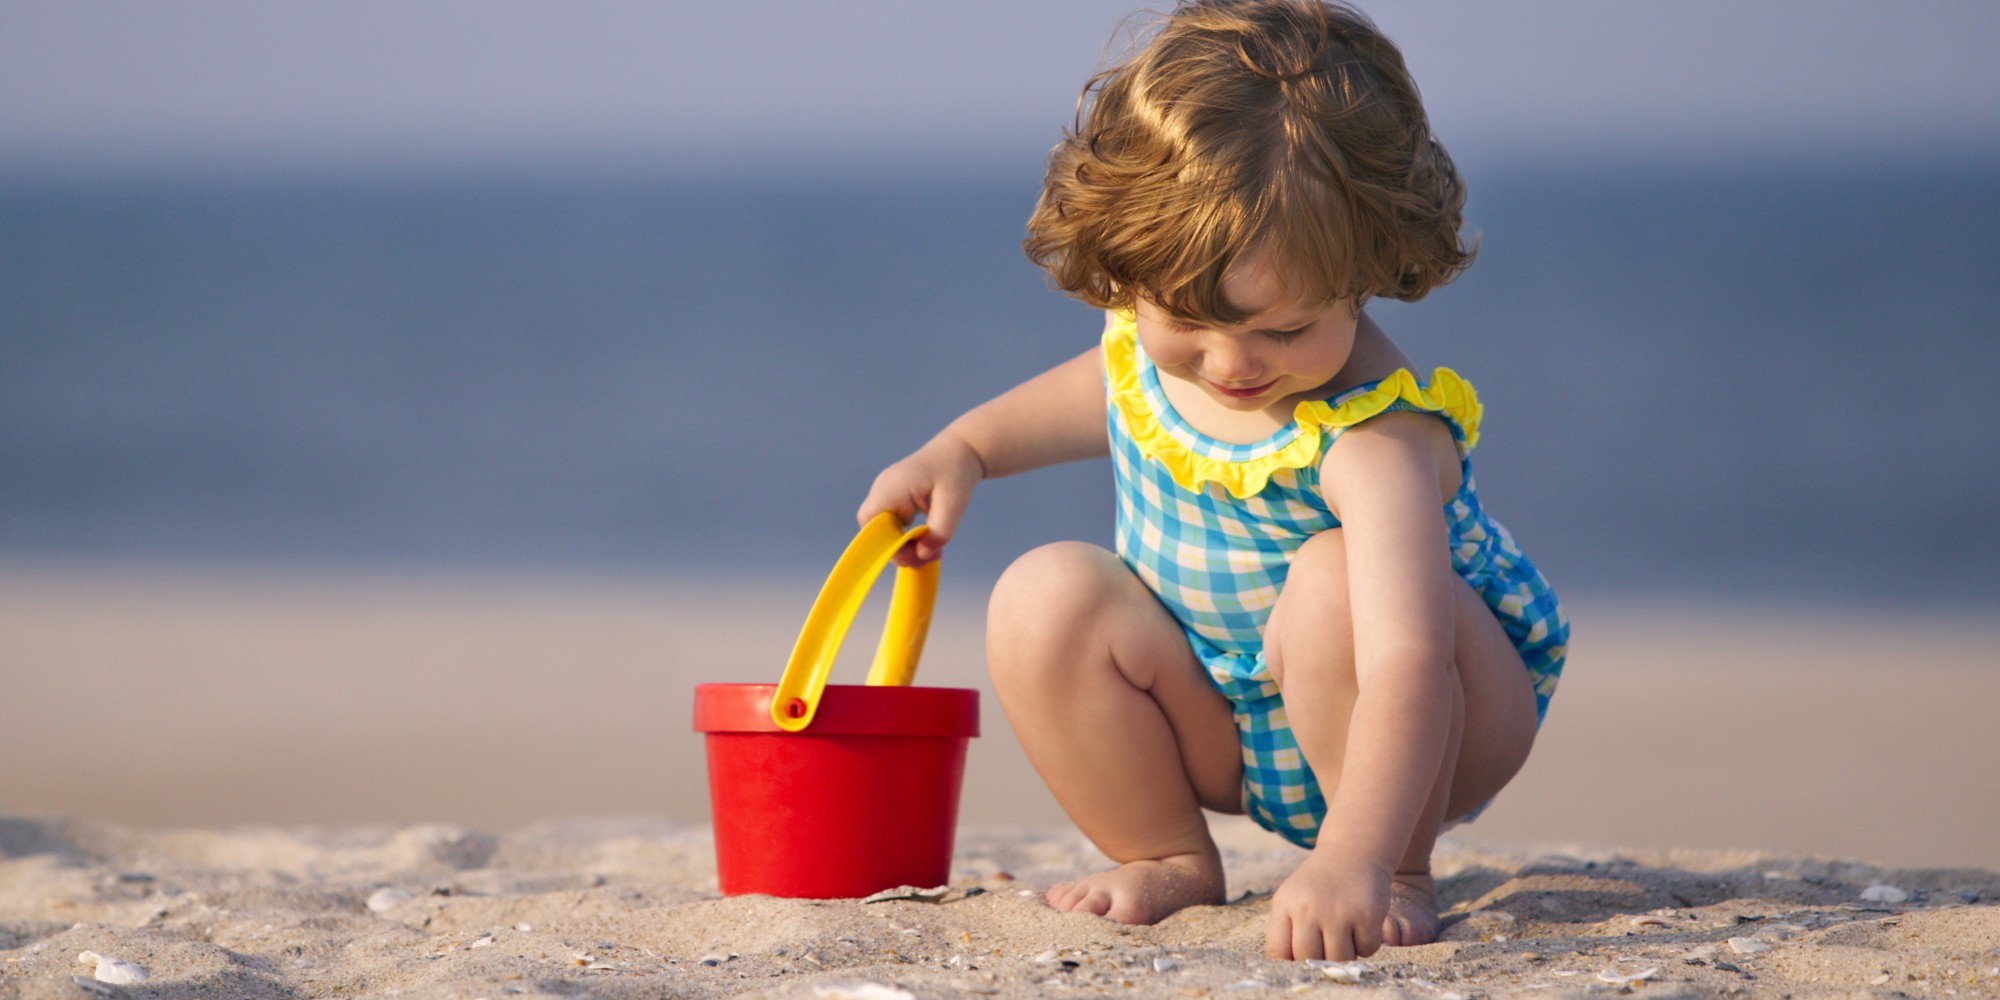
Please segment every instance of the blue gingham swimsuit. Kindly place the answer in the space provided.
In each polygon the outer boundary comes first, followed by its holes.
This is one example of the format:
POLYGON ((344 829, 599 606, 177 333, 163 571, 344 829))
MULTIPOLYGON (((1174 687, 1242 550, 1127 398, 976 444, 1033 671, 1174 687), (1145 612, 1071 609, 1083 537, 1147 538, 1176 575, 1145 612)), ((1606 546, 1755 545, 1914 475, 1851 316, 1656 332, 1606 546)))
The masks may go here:
POLYGON ((1341 526, 1320 495, 1317 476, 1326 449, 1345 429, 1386 411, 1433 412, 1447 423, 1461 455, 1462 485, 1445 507, 1452 566, 1493 611, 1533 678, 1539 719, 1544 716, 1564 662, 1570 627, 1549 585, 1504 529, 1481 509, 1468 457, 1478 438, 1480 406, 1470 386, 1448 369, 1438 369, 1425 387, 1406 370, 1326 399, 1300 404, 1294 424, 1253 445, 1225 443, 1200 434, 1176 413, 1160 386, 1158 373, 1139 347, 1130 312, 1114 312, 1104 334, 1109 433, 1117 488, 1117 553, 1178 621, 1211 681, 1231 702, 1243 749, 1245 810, 1255 821, 1304 847, 1314 844, 1327 805, 1293 735, 1279 691, 1264 660, 1261 631, 1280 592, 1292 557, 1310 535, 1341 526))

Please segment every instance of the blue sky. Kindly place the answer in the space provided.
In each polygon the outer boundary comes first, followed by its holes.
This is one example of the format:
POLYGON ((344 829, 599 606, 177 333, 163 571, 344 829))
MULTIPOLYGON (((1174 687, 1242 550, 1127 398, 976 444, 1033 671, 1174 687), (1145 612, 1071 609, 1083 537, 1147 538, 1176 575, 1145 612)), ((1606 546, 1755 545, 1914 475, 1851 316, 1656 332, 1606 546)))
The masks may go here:
MULTIPOLYGON (((1053 139, 1114 29, 1133 8, 1126 0, 1028 0, 983 4, 944 2, 581 3, 417 0, 266 3, 190 0, 169 4, 79 4, 63 0, 11 0, 0 7, 0 170, 420 166, 432 164, 790 165, 1034 163, 1053 139)), ((1504 4, 1385 1, 1367 9, 1406 50, 1446 143, 1464 156, 1538 161, 1567 157, 1709 160, 1918 149, 1959 153, 2000 148, 2000 5, 1987 3, 1689 2, 1636 4, 1542 0, 1504 4)))

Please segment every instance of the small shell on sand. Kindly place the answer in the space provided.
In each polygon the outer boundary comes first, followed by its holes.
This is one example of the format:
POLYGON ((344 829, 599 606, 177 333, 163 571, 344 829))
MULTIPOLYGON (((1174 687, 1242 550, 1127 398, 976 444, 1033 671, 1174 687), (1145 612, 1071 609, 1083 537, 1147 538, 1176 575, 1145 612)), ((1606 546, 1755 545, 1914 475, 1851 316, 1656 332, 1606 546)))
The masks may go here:
POLYGON ((1727 942, 1732 951, 1738 954, 1754 954, 1772 951, 1774 947, 1766 941, 1752 937, 1730 937, 1727 942))
POLYGON ((1628 986, 1643 982, 1652 978, 1661 971, 1656 967, 1649 967, 1644 969, 1630 972, 1609 968, 1602 969, 1596 976, 1598 981, 1616 985, 1628 986))
POLYGON ((1876 883, 1870 885, 1860 893, 1860 898, 1864 901, 1889 903, 1893 904, 1905 902, 1909 899, 1909 893, 1899 887, 1883 883, 1876 883))
POLYGON ((1155 971, 1162 973, 1170 971, 1177 967, 1177 963, 1173 958, 1165 956, 1158 956, 1153 959, 1152 964, 1155 971))
POLYGON ((914 995, 907 990, 872 982, 841 984, 814 987, 814 996, 823 1000, 915 1000, 914 995))
POLYGON ((1344 962, 1321 960, 1308 960, 1308 965, 1319 970, 1323 975, 1335 982, 1350 985, 1358 985, 1372 969, 1366 962, 1344 962))
POLYGON ((929 888, 922 888, 910 886, 901 886, 878 892, 863 899, 863 903, 877 903, 891 901, 906 901, 939 902, 950 892, 950 886, 941 886, 929 888))
POLYGON ((368 897, 365 905, 371 911, 377 913, 385 913, 414 898, 414 894, 407 890, 395 887, 386 887, 377 890, 368 897))
POLYGON ((77 958, 80 963, 94 965, 93 977, 100 982, 122 985, 141 983, 150 977, 144 967, 128 961, 100 955, 92 951, 82 951, 77 958))

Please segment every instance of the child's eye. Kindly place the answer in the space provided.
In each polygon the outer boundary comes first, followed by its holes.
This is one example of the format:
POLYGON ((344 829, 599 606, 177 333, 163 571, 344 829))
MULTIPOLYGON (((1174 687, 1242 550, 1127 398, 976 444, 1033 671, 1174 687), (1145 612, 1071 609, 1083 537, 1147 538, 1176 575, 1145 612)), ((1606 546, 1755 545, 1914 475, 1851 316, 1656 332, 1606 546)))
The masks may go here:
POLYGON ((1275 340, 1282 343, 1294 340, 1305 333, 1311 327, 1309 325, 1287 330, 1276 330, 1268 331, 1268 335, 1275 340))

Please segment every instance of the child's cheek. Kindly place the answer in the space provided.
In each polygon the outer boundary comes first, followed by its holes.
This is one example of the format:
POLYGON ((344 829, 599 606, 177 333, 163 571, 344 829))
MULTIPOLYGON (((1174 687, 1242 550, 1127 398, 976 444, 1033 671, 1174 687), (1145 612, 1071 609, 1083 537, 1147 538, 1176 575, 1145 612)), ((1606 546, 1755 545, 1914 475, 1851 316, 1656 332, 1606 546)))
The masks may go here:
POLYGON ((1147 357, 1158 367, 1169 368, 1180 366, 1190 359, 1192 352, 1185 347, 1176 344, 1173 337, 1151 337, 1142 335, 1139 339, 1141 347, 1147 357))

